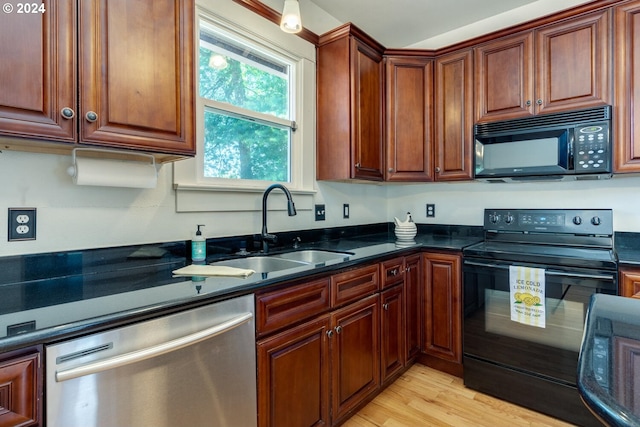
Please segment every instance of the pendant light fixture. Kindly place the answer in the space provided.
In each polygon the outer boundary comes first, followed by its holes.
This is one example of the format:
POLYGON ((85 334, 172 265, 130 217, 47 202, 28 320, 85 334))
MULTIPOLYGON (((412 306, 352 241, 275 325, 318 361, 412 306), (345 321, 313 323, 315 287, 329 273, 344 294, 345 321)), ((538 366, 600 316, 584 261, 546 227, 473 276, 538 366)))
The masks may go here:
POLYGON ((302 27, 300 11, 298 0, 285 0, 284 5, 280 26, 283 31, 289 33, 297 33, 301 31, 302 27))

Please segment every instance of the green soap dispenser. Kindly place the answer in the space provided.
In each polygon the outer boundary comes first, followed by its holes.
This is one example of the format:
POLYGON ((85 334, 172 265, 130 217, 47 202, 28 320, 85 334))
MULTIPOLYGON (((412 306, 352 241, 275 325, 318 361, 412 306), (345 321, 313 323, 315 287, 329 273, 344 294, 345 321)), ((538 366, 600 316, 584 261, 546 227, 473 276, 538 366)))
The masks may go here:
POLYGON ((192 255, 192 259, 193 263, 203 263, 206 259, 206 239, 202 235, 200 228, 205 226, 203 225, 197 225, 197 230, 193 239, 191 249, 192 255))

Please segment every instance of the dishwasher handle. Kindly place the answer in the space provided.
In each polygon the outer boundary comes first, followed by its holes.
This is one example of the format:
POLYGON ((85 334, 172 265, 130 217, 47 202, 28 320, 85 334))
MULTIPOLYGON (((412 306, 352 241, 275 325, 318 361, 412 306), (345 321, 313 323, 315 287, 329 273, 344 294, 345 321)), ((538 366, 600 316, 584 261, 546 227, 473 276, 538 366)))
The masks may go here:
POLYGON ((84 365, 56 372, 55 376, 56 382, 62 382, 83 376, 97 373, 127 365, 137 362, 155 357, 190 346, 212 337, 226 333, 238 327, 252 319, 253 315, 251 312, 247 312, 222 323, 189 335, 182 337, 154 346, 139 350, 134 351, 84 365))

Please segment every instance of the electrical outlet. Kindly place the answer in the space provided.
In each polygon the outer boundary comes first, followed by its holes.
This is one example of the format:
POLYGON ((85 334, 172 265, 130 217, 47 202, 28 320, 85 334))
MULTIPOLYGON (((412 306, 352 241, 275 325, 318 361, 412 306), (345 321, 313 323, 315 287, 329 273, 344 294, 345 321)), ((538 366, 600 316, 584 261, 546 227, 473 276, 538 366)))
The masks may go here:
POLYGON ((435 217, 435 204, 426 204, 426 217, 435 217))
POLYGON ((325 205, 323 204, 319 204, 315 205, 315 220, 318 221, 324 221, 325 219, 325 205))
POLYGON ((8 241, 36 240, 36 208, 8 208, 8 241))
POLYGON ((350 215, 350 211, 349 204, 343 204, 343 217, 344 219, 348 219, 350 215))

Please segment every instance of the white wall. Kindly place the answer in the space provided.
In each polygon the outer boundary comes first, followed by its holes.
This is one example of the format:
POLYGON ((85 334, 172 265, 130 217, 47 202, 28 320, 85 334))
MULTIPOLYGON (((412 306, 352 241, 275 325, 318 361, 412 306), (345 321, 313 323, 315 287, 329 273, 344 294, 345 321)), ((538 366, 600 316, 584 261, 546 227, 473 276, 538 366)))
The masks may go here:
POLYGON ((482 225, 482 213, 484 208, 551 208, 614 209, 614 230, 619 231, 627 231, 640 232, 640 198, 637 193, 640 188, 640 177, 617 176, 612 179, 596 181, 543 182, 531 183, 443 183, 393 187, 387 187, 387 202, 389 210, 389 217, 398 216, 410 210, 416 223, 434 223, 476 225, 482 225), (436 217, 426 219, 425 203, 436 203, 436 217))
MULTIPOLYGON (((261 212, 176 213, 170 165, 164 165, 160 171, 158 187, 150 190, 81 186, 73 185, 65 171, 72 161, 69 156, 3 151, 0 156, 0 224, 7 224, 7 207, 37 207, 37 237, 35 241, 7 242, 7 226, 0 226, 0 256, 181 240, 190 238, 196 223, 204 224, 207 238, 258 233, 261 225, 261 212)), ((640 232, 640 177, 617 177, 610 180, 554 183, 498 184, 469 183, 386 185, 320 182, 313 203, 325 203, 327 210, 327 220, 315 223, 312 210, 300 211, 296 217, 288 217, 283 210, 270 212, 268 225, 271 232, 301 229, 343 226, 391 221, 394 216, 401 217, 410 210, 418 223, 481 225, 483 208, 610 208, 614 210, 614 226, 616 230, 640 232), (427 219, 425 213, 425 203, 436 203, 436 217, 427 219), (350 203, 350 219, 342 219, 342 203, 350 203)))
MULTIPOLYGON (((65 170, 71 163, 71 156, 5 151, 0 152, 0 256, 162 242, 191 239, 196 224, 205 224, 204 235, 208 238, 259 233, 261 225, 261 211, 196 212, 176 213, 171 164, 162 166, 157 188, 148 190, 82 186, 73 185, 65 170), (7 242, 7 209, 11 207, 37 207, 37 239, 33 241, 7 242)), ((388 185, 316 182, 317 192, 313 197, 313 203, 325 203, 327 212, 326 222, 315 222, 312 209, 300 210, 296 217, 288 217, 284 210, 269 212, 269 232, 363 224, 391 221, 394 216, 402 217, 406 211, 411 211, 418 223, 432 223, 481 225, 482 209, 489 207, 539 207, 614 208, 615 230, 640 232, 640 200, 636 194, 640 184, 640 178, 616 178, 609 181, 523 184, 491 184, 471 183, 388 185), (436 218, 426 219, 425 213, 425 203, 436 203, 436 218), (342 203, 350 203, 350 219, 342 219, 342 203)), ((234 17, 247 10, 230 0, 198 0, 199 5, 208 3, 217 11, 228 10, 234 17)), ((255 28, 257 15, 250 14, 251 28, 255 28)), ((256 206, 260 206, 261 193, 255 193, 256 206)), ((234 197, 224 203, 234 205, 234 197)))
MULTIPOLYGON (((173 241, 190 239, 196 224, 205 224, 204 234, 207 238, 260 233, 262 212, 217 212, 176 213, 171 165, 163 165, 160 171, 157 189, 139 189, 81 186, 74 185, 65 170, 71 165, 71 156, 3 151, 0 155, 0 237, 0 256, 173 241), (10 207, 37 207, 37 237, 35 241, 7 242, 7 214, 10 207)), ((314 202, 327 204, 327 219, 323 222, 315 222, 312 210, 300 210, 296 217, 288 217, 283 209, 269 212, 268 223, 270 232, 382 222, 387 221, 385 187, 363 184, 319 183, 314 202), (342 203, 350 203, 351 215, 349 219, 342 219, 342 203)), ((256 193, 255 198, 261 200, 261 194, 256 193)))

